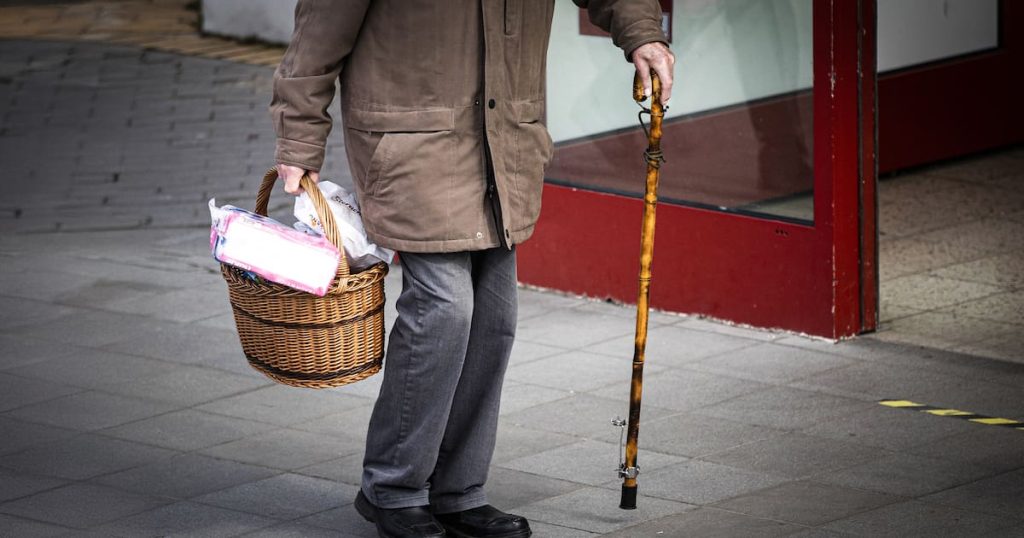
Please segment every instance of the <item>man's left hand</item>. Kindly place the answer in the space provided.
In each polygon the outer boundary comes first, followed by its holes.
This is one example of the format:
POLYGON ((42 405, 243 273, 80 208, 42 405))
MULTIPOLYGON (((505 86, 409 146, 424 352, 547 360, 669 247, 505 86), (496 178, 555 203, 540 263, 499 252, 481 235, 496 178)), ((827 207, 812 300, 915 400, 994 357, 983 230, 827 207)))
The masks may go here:
POLYGON ((652 91, 652 84, 650 74, 652 68, 660 79, 662 88, 661 93, 661 105, 667 104, 671 96, 673 81, 674 55, 664 43, 654 42, 642 45, 634 50, 631 55, 632 60, 641 78, 646 96, 650 96, 652 91))

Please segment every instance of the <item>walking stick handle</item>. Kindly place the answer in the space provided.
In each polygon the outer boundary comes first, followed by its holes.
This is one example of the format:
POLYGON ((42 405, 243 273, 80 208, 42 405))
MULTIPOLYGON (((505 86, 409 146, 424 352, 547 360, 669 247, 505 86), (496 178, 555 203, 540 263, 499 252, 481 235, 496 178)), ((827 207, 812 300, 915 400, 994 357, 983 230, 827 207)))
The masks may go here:
MULTIPOLYGON (((634 75, 633 86, 633 99, 638 103, 644 102, 647 98, 644 91, 644 81, 640 71, 636 71, 634 75)), ((652 104, 657 102, 660 106, 662 87, 661 82, 659 77, 655 71, 651 69, 650 73, 652 92, 652 104)))

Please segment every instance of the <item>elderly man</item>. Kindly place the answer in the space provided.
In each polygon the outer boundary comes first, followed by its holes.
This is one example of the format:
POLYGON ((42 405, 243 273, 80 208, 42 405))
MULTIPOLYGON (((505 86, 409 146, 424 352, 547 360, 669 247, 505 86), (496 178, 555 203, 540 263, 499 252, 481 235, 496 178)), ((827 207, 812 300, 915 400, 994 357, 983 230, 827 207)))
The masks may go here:
MULTIPOLYGON (((276 161, 287 191, 296 194, 303 173, 317 181, 332 120, 327 111, 339 80, 346 149, 367 233, 377 244, 400 251, 403 280, 397 316, 388 344, 383 383, 369 424, 361 489, 354 504, 361 515, 376 524, 380 536, 459 536, 515 538, 531 536, 527 520, 490 507, 483 489, 495 443, 501 386, 515 334, 517 302, 515 246, 530 237, 540 211, 544 169, 554 149, 544 123, 546 52, 554 6, 554 0, 298 0, 293 39, 275 75, 271 112, 277 135, 276 161)), ((656 0, 574 0, 598 27, 604 28, 642 75, 655 70, 664 82, 664 101, 671 95, 673 57, 661 29, 661 11, 656 0)))

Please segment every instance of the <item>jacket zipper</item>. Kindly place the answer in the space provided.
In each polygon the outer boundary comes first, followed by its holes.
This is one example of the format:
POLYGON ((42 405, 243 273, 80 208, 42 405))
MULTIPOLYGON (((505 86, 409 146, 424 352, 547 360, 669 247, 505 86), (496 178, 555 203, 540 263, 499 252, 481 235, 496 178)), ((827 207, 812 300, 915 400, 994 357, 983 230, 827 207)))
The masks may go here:
POLYGON ((488 142, 485 135, 484 139, 487 194, 490 204, 500 244, 504 248, 508 249, 509 247, 505 237, 505 232, 501 212, 501 204, 497 190, 492 158, 488 142))

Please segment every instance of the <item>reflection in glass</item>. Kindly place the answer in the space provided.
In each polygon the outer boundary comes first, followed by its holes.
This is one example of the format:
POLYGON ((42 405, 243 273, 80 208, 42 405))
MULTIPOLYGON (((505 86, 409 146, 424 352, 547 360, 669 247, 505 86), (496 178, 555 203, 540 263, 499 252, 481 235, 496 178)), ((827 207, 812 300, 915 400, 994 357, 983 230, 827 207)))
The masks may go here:
MULTIPOLYGON (((667 163, 662 169, 660 198, 664 201, 813 221, 813 173, 811 0, 674 0, 672 47, 677 56, 676 86, 666 120, 663 142, 667 163)), ((571 3, 556 3, 555 26, 549 54, 548 124, 558 149, 547 173, 549 181, 628 195, 642 195, 644 137, 637 124, 636 109, 629 96, 632 66, 623 62, 621 53, 600 37, 580 35, 578 14, 571 3)))

